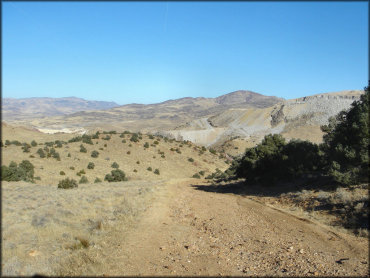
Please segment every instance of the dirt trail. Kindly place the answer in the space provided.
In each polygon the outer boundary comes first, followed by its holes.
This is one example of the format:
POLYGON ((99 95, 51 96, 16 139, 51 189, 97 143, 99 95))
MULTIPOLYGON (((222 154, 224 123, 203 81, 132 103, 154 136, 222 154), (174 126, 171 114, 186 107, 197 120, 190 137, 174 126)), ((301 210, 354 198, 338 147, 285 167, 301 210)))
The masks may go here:
POLYGON ((125 236, 123 244, 111 253, 112 263, 104 269, 104 275, 254 275, 352 275, 368 275, 368 240, 344 234, 333 233, 330 229, 266 206, 241 196, 208 192, 197 190, 192 185, 193 180, 183 180, 170 181, 158 194, 156 200, 135 228, 125 236))

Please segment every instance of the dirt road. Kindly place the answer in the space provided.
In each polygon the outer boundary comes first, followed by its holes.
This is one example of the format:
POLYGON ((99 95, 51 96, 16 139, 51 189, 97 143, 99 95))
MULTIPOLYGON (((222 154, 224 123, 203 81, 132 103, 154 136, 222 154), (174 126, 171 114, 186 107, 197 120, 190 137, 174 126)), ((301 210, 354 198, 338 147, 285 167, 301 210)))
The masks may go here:
POLYGON ((130 232, 115 243, 116 248, 109 249, 109 260, 99 266, 100 275, 192 275, 260 275, 302 275, 306 276, 339 275, 364 276, 368 275, 368 240, 332 231, 328 228, 266 206, 245 197, 229 194, 224 194, 202 191, 193 186, 194 180, 191 180, 172 180, 158 192, 152 206, 146 211, 138 224, 130 232))

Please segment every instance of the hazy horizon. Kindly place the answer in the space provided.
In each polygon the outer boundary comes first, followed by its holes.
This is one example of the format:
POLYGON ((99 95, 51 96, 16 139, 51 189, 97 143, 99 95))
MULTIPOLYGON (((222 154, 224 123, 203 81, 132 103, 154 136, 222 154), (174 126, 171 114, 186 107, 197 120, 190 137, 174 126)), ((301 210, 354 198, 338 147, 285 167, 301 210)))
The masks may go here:
POLYGON ((3 80, 2 98, 55 97, 76 97, 88 100, 111 101, 121 105, 133 103, 149 104, 185 97, 214 97, 240 90, 247 90, 265 95, 290 99, 316 94, 348 90, 362 90, 368 79, 368 2, 163 2, 2 2, 3 42, 3 80))

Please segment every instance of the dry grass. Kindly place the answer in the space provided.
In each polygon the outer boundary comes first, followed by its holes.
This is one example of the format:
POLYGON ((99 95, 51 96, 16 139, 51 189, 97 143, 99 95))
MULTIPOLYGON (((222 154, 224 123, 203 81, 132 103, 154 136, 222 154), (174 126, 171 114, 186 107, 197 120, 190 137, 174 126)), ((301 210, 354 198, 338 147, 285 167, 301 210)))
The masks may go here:
POLYGON ((20 182, 15 183, 3 182, 3 202, 2 233, 3 237, 2 260, 2 275, 31 275, 38 273, 49 275, 74 273, 78 267, 78 261, 84 258, 92 258, 97 255, 98 250, 104 250, 109 253, 107 246, 112 246, 112 242, 119 240, 115 231, 119 231, 121 241, 126 231, 135 223, 140 215, 150 204, 155 192, 162 186, 160 181, 145 182, 141 181, 132 182, 114 183, 84 184, 74 189, 65 190, 43 185, 20 182))
POLYGON ((266 201, 275 205, 281 206, 297 213, 303 214, 321 222, 335 227, 341 230, 361 236, 367 237, 369 232, 368 219, 368 203, 369 193, 367 184, 352 186, 348 188, 340 187, 334 190, 303 190, 296 192, 284 193, 276 197, 265 197, 266 201))

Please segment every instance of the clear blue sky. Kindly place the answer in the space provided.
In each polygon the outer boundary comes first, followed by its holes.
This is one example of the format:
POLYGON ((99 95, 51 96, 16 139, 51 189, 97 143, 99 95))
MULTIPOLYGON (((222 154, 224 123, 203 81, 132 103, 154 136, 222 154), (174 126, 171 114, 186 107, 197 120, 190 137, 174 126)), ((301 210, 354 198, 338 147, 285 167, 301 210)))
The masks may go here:
POLYGON ((114 101, 120 104, 133 103, 151 103, 188 96, 214 97, 237 90, 250 90, 267 95, 274 95, 288 99, 319 93, 353 89, 363 89, 368 79, 368 2, 164 2, 2 2, 2 97, 57 97, 74 96, 92 100, 114 101))

